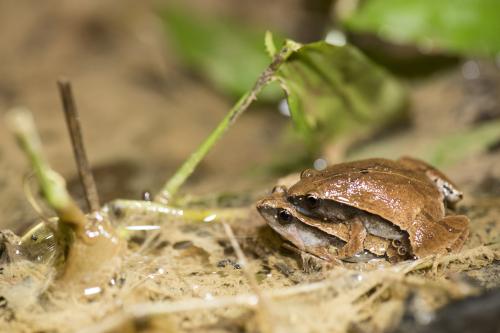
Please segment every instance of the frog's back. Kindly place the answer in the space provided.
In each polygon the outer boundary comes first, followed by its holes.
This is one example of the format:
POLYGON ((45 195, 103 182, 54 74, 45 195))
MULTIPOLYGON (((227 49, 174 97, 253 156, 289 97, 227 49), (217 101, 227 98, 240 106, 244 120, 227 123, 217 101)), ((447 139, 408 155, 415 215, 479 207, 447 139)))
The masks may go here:
POLYGON ((317 194, 319 198, 340 202, 348 205, 377 215, 395 224, 404 230, 409 231, 417 216, 424 213, 430 220, 437 221, 443 217, 445 212, 441 194, 433 183, 422 173, 409 169, 398 163, 387 159, 368 159, 365 160, 334 165, 320 172, 315 172, 304 177, 287 191, 289 195, 304 195, 312 192, 317 194))

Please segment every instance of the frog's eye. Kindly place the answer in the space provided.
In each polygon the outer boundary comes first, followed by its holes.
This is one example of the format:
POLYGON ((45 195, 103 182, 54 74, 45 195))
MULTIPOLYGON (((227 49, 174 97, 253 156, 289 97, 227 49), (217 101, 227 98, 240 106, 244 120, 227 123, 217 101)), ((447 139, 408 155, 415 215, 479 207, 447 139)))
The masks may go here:
POLYGON ((318 198, 313 194, 308 194, 305 198, 305 203, 309 209, 314 209, 318 207, 320 203, 318 198))
POLYGON ((302 179, 314 176, 316 173, 317 175, 317 171, 312 169, 306 169, 302 171, 300 177, 302 179))
POLYGON ((278 212, 277 216, 278 222, 283 223, 281 224, 286 224, 291 222, 293 218, 292 214, 287 210, 285 209, 280 209, 278 212))

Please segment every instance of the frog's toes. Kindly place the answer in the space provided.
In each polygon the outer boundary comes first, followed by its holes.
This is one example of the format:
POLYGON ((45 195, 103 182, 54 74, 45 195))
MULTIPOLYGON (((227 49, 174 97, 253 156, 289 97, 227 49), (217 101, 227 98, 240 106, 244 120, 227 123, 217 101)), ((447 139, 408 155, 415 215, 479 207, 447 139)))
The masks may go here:
POLYGON ((301 251, 300 255, 302 268, 305 273, 311 273, 321 271, 325 262, 325 261, 317 257, 306 252, 301 251))

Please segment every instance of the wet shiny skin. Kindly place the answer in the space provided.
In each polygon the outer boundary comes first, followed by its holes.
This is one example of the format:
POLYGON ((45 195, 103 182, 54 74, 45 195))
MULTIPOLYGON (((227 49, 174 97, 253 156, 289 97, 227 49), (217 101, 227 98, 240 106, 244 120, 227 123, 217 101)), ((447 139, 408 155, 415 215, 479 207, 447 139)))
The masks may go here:
MULTIPOLYGON (((285 239, 289 241, 300 250, 306 252, 310 253, 320 258, 330 261, 334 261, 338 258, 337 253, 346 243, 345 241, 348 237, 348 228, 345 224, 331 225, 333 227, 327 232, 317 227, 316 220, 308 218, 298 213, 294 206, 288 202, 282 194, 276 193, 263 199, 257 203, 257 209, 271 227, 285 239), (284 210, 291 215, 290 221, 283 221, 279 219, 280 213, 284 210)), ((350 257, 339 258, 348 261, 363 261, 372 259, 384 254, 389 244, 386 240, 377 239, 375 236, 366 241, 368 246, 366 250, 362 250, 350 257)))
POLYGON ((453 206, 462 196, 454 184, 439 171, 422 161, 409 158, 404 158, 398 161, 383 159, 371 159, 345 163, 331 166, 322 171, 306 170, 301 174, 301 179, 287 191, 287 200, 297 206, 300 212, 324 223, 331 222, 362 223, 368 233, 390 239, 398 239, 398 231, 408 235, 412 253, 418 257, 460 249, 468 235, 468 217, 459 215, 446 215, 446 206, 453 206), (311 207, 311 196, 319 200, 311 207), (446 189, 440 188, 441 184, 446 184, 446 189))

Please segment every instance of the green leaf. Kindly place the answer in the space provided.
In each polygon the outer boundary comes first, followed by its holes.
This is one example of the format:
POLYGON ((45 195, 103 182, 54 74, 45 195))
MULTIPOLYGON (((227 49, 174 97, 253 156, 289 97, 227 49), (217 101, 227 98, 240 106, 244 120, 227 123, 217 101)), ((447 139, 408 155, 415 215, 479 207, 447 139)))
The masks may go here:
MULTIPOLYGON (((200 74, 220 91, 232 97, 239 97, 245 93, 251 88, 258 76, 269 64, 269 57, 266 53, 262 39, 265 29, 257 30, 246 27, 239 22, 234 22, 225 18, 200 16, 195 12, 175 7, 169 7, 160 13, 163 22, 174 47, 186 65, 200 74)), ((270 87, 259 96, 261 100, 270 101, 276 101, 282 95, 277 87, 270 87)))
POLYGON ((493 56, 500 52, 500 1, 495 0, 372 0, 365 2, 345 21, 347 28, 357 31, 365 31, 377 33, 382 37, 392 41, 406 43, 415 43, 424 48, 435 47, 459 53, 475 55, 489 55, 493 56))
POLYGON ((382 126, 400 117, 406 100, 406 92, 400 84, 385 71, 373 63, 352 46, 334 46, 322 41, 302 46, 297 51, 293 52, 281 66, 276 75, 287 95, 290 112, 296 128, 310 144, 314 145, 343 134, 372 129, 382 126))
POLYGON ((270 58, 274 57, 277 52, 276 46, 275 45, 273 36, 271 32, 266 30, 264 44, 265 44, 266 50, 270 58))

